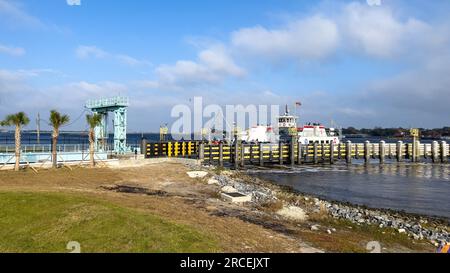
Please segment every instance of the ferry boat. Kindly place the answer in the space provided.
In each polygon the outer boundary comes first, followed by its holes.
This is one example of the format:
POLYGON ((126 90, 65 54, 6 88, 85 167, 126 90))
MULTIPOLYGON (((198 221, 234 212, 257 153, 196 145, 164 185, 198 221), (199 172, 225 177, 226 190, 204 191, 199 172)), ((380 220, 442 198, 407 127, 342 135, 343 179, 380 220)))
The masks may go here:
POLYGON ((280 140, 288 142, 291 140, 293 134, 297 134, 298 142, 305 145, 310 144, 318 143, 319 144, 332 144, 330 143, 339 144, 340 142, 340 137, 335 128, 328 128, 318 123, 309 123, 303 126, 298 127, 297 123, 298 117, 289 114, 289 110, 287 105, 286 110, 284 115, 278 117, 278 126, 279 130, 280 140))
POLYGON ((290 114, 287 105, 285 114, 277 118, 278 131, 278 135, 274 133, 274 128, 271 126, 260 126, 262 125, 255 126, 246 131, 242 132, 240 135, 240 140, 247 143, 274 143, 279 141, 290 142, 293 135, 297 137, 299 143, 306 145, 315 143, 322 144, 339 144, 341 137, 335 128, 329 128, 317 123, 309 123, 300 127, 297 124, 298 117, 290 114))
POLYGON ((302 127, 298 128, 298 134, 299 138, 298 139, 299 143, 306 144, 304 145, 317 143, 322 144, 332 144, 330 143, 339 144, 340 142, 340 138, 335 128, 327 128, 319 124, 309 124, 302 127))
POLYGON ((245 142, 246 143, 273 143, 277 142, 277 137, 273 130, 272 126, 266 126, 258 125, 246 130, 248 131, 241 132, 239 137, 241 141, 245 142))

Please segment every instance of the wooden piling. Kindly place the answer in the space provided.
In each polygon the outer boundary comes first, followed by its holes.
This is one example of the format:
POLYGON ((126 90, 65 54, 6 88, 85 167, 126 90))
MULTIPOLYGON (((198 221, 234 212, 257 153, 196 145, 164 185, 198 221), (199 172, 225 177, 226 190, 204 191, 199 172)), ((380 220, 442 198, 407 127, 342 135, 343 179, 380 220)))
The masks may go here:
POLYGON ((169 141, 168 143, 165 143, 161 144, 161 148, 162 146, 165 150, 165 154, 164 155, 168 157, 171 157, 172 155, 172 145, 169 141))
POLYGON ((182 157, 185 157, 186 155, 186 142, 183 141, 181 144, 181 151, 182 157))
POLYGON ((370 141, 365 141, 364 146, 364 160, 365 164, 369 164, 370 162, 370 141))
POLYGON ((380 164, 384 164, 385 160, 386 152, 385 141, 380 141, 379 146, 379 158, 380 164))
POLYGON ((351 141, 347 141, 346 144, 346 162, 347 164, 351 164, 352 160, 352 145, 351 141))
POLYGON ((303 152, 302 145, 299 141, 297 147, 298 150, 297 153, 297 164, 300 164, 298 165, 302 164, 303 157, 302 154, 303 152))
POLYGON ((402 162, 403 160, 403 143, 402 141, 398 141, 397 143, 396 150, 396 154, 397 162, 402 162))
POLYGON ((273 161, 273 145, 270 144, 269 147, 269 162, 272 163, 273 161))
POLYGON ((237 139, 236 137, 234 144, 234 165, 235 169, 238 169, 239 167, 239 144, 237 139))
POLYGON ((342 149, 341 143, 339 143, 338 146, 338 158, 337 156, 338 160, 342 159, 341 149, 342 149))
POLYGON ((253 149, 254 145, 252 144, 250 144, 249 149, 249 158, 250 156, 249 161, 250 165, 254 164, 253 163, 253 149))
POLYGON ((313 150, 314 148, 313 153, 313 158, 314 164, 318 164, 318 143, 315 142, 313 146, 314 147, 313 150))
POLYGON ((141 150, 141 154, 142 154, 146 155, 147 151, 147 141, 146 139, 142 139, 141 144, 141 148, 140 146, 141 150))
POLYGON ((293 137, 291 139, 291 146, 289 150, 289 156, 291 163, 292 168, 295 164, 295 145, 296 139, 297 138, 293 137))
POLYGON ((240 145, 241 149, 240 162, 241 167, 244 167, 245 165, 245 148, 243 143, 241 141, 240 145))
POLYGON ((428 157, 428 150, 427 146, 428 148, 427 144, 423 144, 424 149, 423 147, 424 152, 423 157, 425 159, 429 158, 428 157))
POLYGON ((439 153, 438 151, 439 145, 437 141, 433 141, 432 144, 431 152, 432 154, 432 161, 433 163, 437 163, 438 161, 438 157, 439 159, 438 155, 439 153))
POLYGON ((263 143, 259 143, 259 164, 262 168, 264 165, 264 155, 263 150, 264 146, 263 143))
POLYGON ((179 153, 179 142, 175 142, 173 146, 174 147, 173 152, 174 157, 178 157, 179 153))
POLYGON ((309 152, 311 144, 307 144, 306 146, 305 144, 305 161, 303 162, 307 163, 310 163, 311 161, 310 153, 309 152))
POLYGON ((283 165, 283 143, 281 142, 279 142, 279 164, 282 165, 283 165))
POLYGON ((326 151, 325 147, 326 148, 324 143, 322 143, 321 146, 321 153, 322 151, 321 156, 321 162, 324 163, 325 163, 326 157, 326 151))
POLYGON ((209 163, 212 164, 214 160, 213 147, 213 145, 209 143, 208 145, 209 153, 209 163))
MULTIPOLYGON (((415 141, 415 146, 413 147, 415 152, 414 157, 415 155, 415 162, 419 162, 421 161, 420 158, 420 148, 421 144, 419 140, 415 141)), ((425 150, 424 151, 425 153, 425 150)))
POLYGON ((223 144, 221 141, 219 144, 219 166, 222 167, 224 166, 223 155, 223 144))
POLYGON ((334 155, 335 149, 335 143, 333 142, 331 142, 330 147, 330 164, 334 164, 335 159, 334 155))
POLYGON ((442 141, 440 147, 441 162, 444 163, 446 163, 448 160, 447 154, 448 154, 447 148, 447 144, 446 141, 442 141))
POLYGON ((373 143, 372 142, 371 148, 372 152, 371 153, 371 159, 376 159, 376 155, 375 151, 376 151, 375 147, 376 147, 375 145, 377 144, 373 143))
POLYGON ((359 159, 359 154, 360 156, 359 152, 360 154, 359 147, 359 146, 356 142, 354 146, 355 146, 355 158, 358 159, 359 159))
POLYGON ((204 160, 204 152, 205 144, 203 143, 201 143, 199 147, 199 158, 200 160, 204 160))

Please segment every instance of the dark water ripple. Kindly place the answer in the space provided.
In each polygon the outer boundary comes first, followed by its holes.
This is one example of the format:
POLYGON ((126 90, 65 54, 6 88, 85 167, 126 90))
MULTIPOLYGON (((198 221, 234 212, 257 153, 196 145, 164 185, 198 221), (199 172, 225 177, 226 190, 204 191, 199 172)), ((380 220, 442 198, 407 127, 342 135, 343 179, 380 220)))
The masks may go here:
POLYGON ((395 163, 382 165, 374 164, 369 166, 359 165, 342 165, 318 167, 308 166, 301 166, 286 170, 249 170, 249 172, 261 178, 270 180, 277 184, 287 186, 304 193, 314 195, 322 198, 362 205, 374 208, 382 208, 396 210, 432 216, 438 216, 450 219, 450 165, 416 164, 400 164, 395 163))

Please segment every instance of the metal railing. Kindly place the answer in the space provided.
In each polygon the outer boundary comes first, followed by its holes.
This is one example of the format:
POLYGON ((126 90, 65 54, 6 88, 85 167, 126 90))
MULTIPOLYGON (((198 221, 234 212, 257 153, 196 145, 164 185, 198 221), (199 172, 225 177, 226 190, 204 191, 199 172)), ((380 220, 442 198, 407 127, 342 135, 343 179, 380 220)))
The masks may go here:
MULTIPOLYGON (((66 152, 70 153, 83 152, 89 152, 89 144, 61 144, 57 146, 57 152, 66 152)), ((21 145, 21 153, 52 153, 52 145, 21 145)), ((15 153, 15 145, 0 145, 0 154, 11 154, 15 153)), ((102 149, 104 152, 113 153, 114 145, 108 144, 102 149)), ((140 145, 134 145, 127 145, 133 153, 136 148, 140 153, 140 145)))
MULTIPOLYGON (((52 145, 22 145, 21 148, 21 152, 24 153, 48 153, 52 151, 52 145)), ((72 145, 68 144, 63 144, 65 145, 57 145, 57 151, 60 152, 79 152, 88 151, 89 149, 89 145, 79 144, 72 145)), ((14 153, 15 151, 15 146, 13 145, 0 145, 0 153, 14 153)))
POLYGON ((120 106, 124 106, 125 107, 129 105, 129 100, 127 97, 117 96, 119 97, 101 99, 95 100, 91 100, 87 101, 86 106, 87 108, 92 109, 106 107, 120 106))

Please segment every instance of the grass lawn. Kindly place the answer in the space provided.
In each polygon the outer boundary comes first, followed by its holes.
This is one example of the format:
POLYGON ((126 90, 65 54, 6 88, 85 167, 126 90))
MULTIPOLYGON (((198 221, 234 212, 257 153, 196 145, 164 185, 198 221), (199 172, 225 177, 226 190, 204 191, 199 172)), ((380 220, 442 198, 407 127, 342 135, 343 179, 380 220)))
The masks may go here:
POLYGON ((156 216, 102 201, 68 194, 54 193, 38 193, 4 192, 0 194, 0 252, 70 252, 66 248, 67 242, 76 241, 80 243, 82 252, 215 252, 220 251, 215 240, 211 236, 203 234, 188 226, 173 223, 156 216))

